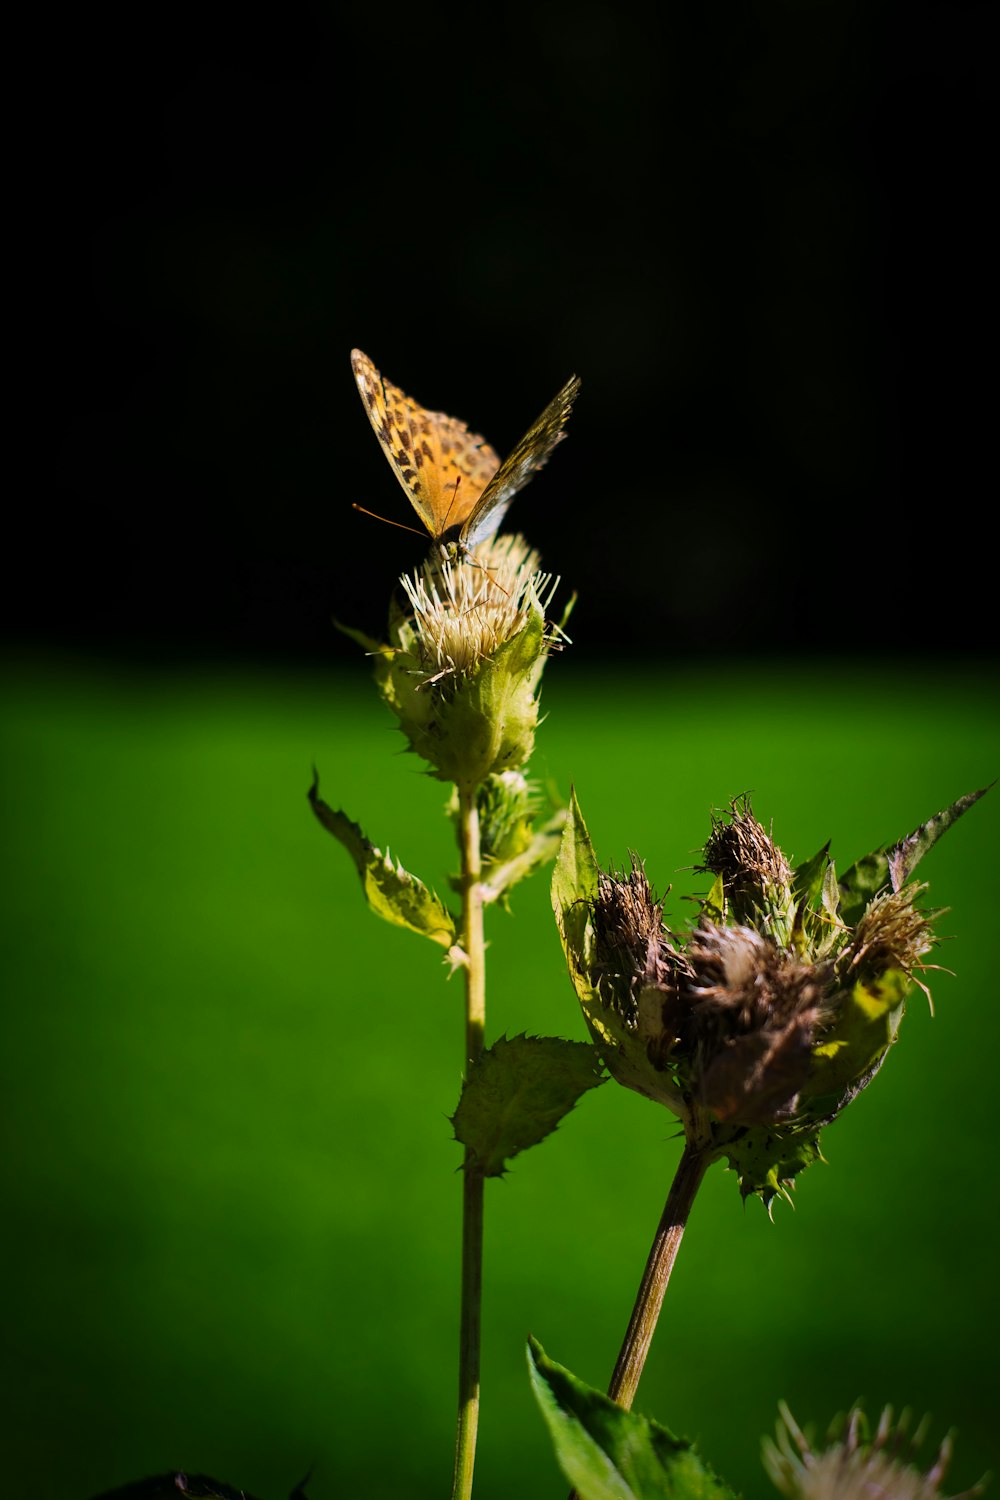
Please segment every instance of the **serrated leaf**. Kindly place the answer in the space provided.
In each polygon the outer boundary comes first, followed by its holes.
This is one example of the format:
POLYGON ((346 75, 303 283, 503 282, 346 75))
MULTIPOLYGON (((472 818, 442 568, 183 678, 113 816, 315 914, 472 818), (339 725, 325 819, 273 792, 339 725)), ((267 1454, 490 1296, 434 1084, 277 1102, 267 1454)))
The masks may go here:
POLYGON ((890 877, 894 891, 898 891, 912 873, 917 864, 938 839, 977 801, 989 790, 987 786, 958 799, 949 807, 928 820, 889 851, 888 860, 890 877))
POLYGON ((604 1082, 594 1049, 588 1044, 551 1037, 532 1037, 522 1034, 511 1039, 500 1037, 475 1063, 465 1083, 453 1120, 456 1139, 474 1154, 477 1170, 487 1177, 503 1175, 507 1161, 549 1135, 585 1092, 604 1082))
POLYGON ((449 949, 456 945, 458 929, 455 920, 438 896, 391 858, 388 850, 384 853, 371 843, 360 828, 341 811, 331 809, 318 795, 318 777, 314 777, 308 796, 313 811, 318 820, 348 851, 358 872, 364 894, 372 911, 385 920, 413 931, 449 949))
POLYGON ((928 820, 909 835, 892 846, 883 846, 856 862, 840 879, 841 903, 840 917, 851 927, 856 924, 869 900, 890 882, 894 890, 899 890, 921 859, 946 830, 991 788, 992 784, 960 798, 949 807, 928 820))
POLYGON ((736 1493, 712 1472, 692 1444, 677 1438, 655 1421, 616 1405, 606 1396, 582 1383, 566 1369, 549 1360, 537 1340, 529 1338, 528 1363, 533 1390, 549 1430, 560 1466, 582 1500, 737 1500, 736 1493))
POLYGON ((819 1124, 815 1128, 797 1131, 758 1127, 751 1128, 725 1147, 725 1155, 731 1167, 737 1172, 741 1197, 759 1196, 770 1214, 773 1200, 778 1196, 790 1201, 789 1188, 799 1174, 822 1157, 819 1144, 819 1124))

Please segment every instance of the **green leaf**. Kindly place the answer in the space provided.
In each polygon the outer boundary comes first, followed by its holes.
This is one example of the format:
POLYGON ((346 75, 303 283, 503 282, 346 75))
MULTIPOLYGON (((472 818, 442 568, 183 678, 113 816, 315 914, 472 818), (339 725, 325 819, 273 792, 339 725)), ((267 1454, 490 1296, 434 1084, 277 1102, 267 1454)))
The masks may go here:
POLYGON ((898 891, 920 860, 949 827, 996 783, 961 797, 948 808, 931 818, 893 846, 883 846, 858 861, 840 878, 841 904, 840 918, 850 926, 856 924, 870 899, 888 883, 898 891))
POLYGON ((551 883, 552 902, 570 976, 585 1019, 602 1061, 618 1082, 667 1107, 685 1119, 685 1103, 674 1082, 673 1072, 656 1067, 650 1059, 646 1039, 603 999, 594 976, 596 936, 593 917, 594 905, 599 893, 599 865, 574 791, 551 883))
POLYGON ((800 865, 794 871, 792 882, 793 889, 797 899, 804 902, 809 907, 814 908, 821 895, 830 862, 829 858, 830 840, 814 856, 800 865))
POLYGON ((568 814, 567 809, 561 808, 543 826, 535 831, 528 846, 515 856, 491 867, 486 878, 482 883, 483 898, 487 902, 494 902, 540 865, 548 862, 555 857, 559 849, 568 814))
POLYGON ((552 881, 552 899, 557 918, 563 920, 580 903, 592 902, 597 896, 599 867, 574 789, 571 793, 570 805, 552 881))
POLYGON ((571 975, 582 1004, 593 1002, 597 997, 587 976, 593 949, 592 907, 598 893, 599 867, 574 789, 571 796, 551 883, 552 904, 571 975))
POLYGON ((551 1133, 584 1093, 604 1081, 594 1050, 589 1044, 548 1037, 532 1037, 522 1034, 511 1039, 500 1037, 473 1066, 463 1088, 453 1121, 457 1140, 475 1154, 477 1169, 486 1177, 503 1175, 507 1161, 551 1133))
POLYGON ((940 837, 950 827, 977 801, 989 790, 987 786, 956 800, 951 806, 930 819, 901 841, 889 852, 888 861, 893 890, 898 891, 908 878, 920 860, 940 837))
POLYGON ((749 1129, 734 1137, 723 1149, 730 1166, 737 1172, 741 1197, 759 1196, 770 1214, 773 1200, 778 1197, 791 1201, 788 1189, 799 1174, 816 1161, 823 1159, 819 1144, 819 1123, 813 1127, 803 1128, 788 1127, 783 1129, 762 1126, 749 1129))
POLYGON ((899 969, 887 969, 876 979, 866 983, 858 980, 839 996, 834 1019, 812 1051, 812 1065, 808 1081, 803 1087, 800 1097, 812 1116, 827 1122, 860 1092, 859 1079, 868 1082, 896 1036, 905 1008, 905 1000, 910 987, 908 976, 899 969))
POLYGON ((334 618, 332 623, 338 631, 357 644, 368 654, 374 656, 384 655, 392 650, 385 643, 381 642, 359 630, 348 626, 334 618))
POLYGON ((382 918, 426 937, 449 950, 457 942, 457 926, 454 918, 438 897, 416 877, 410 874, 387 852, 383 853, 368 840, 359 826, 351 821, 342 811, 331 809, 318 795, 318 778, 315 774, 308 795, 313 812, 321 824, 344 845, 356 865, 365 896, 371 909, 382 918))
POLYGON ((558 1463, 582 1500, 736 1500, 735 1492, 714 1475, 690 1442, 677 1438, 655 1421, 617 1406, 609 1398, 579 1381, 572 1373, 548 1359, 537 1339, 528 1339, 528 1365, 533 1389, 553 1441, 558 1463))
POLYGON ((711 888, 707 896, 701 899, 701 915, 707 920, 719 925, 724 924, 726 913, 725 879, 721 872, 716 874, 711 888))

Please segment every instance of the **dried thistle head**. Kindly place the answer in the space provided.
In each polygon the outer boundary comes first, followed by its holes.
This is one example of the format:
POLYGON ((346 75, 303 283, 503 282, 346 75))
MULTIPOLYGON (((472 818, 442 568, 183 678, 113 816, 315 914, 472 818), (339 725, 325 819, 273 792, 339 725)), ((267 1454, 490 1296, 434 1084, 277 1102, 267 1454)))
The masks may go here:
POLYGON ((722 875, 727 895, 745 895, 754 897, 771 888, 787 885, 792 871, 783 853, 753 814, 749 795, 745 794, 732 802, 728 811, 712 817, 712 830, 704 847, 702 868, 722 875))
POLYGON ((772 935, 780 942, 788 942, 791 934, 795 905, 792 889, 792 870, 783 852, 753 813, 749 794, 733 799, 728 810, 712 816, 712 830, 704 847, 702 862, 695 868, 715 875, 714 900, 721 916, 739 923, 746 923, 772 935))
POLYGON ((888 970, 899 970, 929 994, 926 986, 916 976, 914 971, 922 966, 921 961, 938 942, 933 923, 943 914, 942 910, 923 910, 915 904, 928 887, 924 884, 912 882, 898 890, 884 890, 876 894, 866 906, 847 944, 844 957, 851 970, 869 981, 888 970))
POLYGON ((640 990, 644 984, 657 982, 660 972, 660 946, 664 936, 662 919, 663 901, 654 896, 641 862, 631 853, 629 870, 599 871, 597 893, 593 905, 596 983, 607 1003, 619 1012, 626 1024, 634 1025, 638 1016, 640 990))
POLYGON ((692 933, 685 950, 691 973, 679 985, 675 1007, 684 1016, 687 1043, 699 1060, 695 1071, 699 1103, 720 1121, 756 1126, 794 1116, 799 1089, 809 1075, 812 1049, 829 1013, 829 965, 806 963, 749 927, 722 927, 705 920, 692 933))
POLYGON ((682 936, 667 927, 640 860, 633 854, 630 871, 601 871, 574 798, 553 880, 553 900, 571 977, 602 1062, 618 1081, 675 1111, 691 1144, 727 1159, 739 1174, 742 1193, 759 1193, 767 1203, 786 1191, 796 1174, 819 1157, 819 1133, 873 1080, 897 1033, 908 990, 935 939, 932 925, 937 915, 916 904, 925 887, 905 882, 917 859, 981 793, 962 799, 889 851, 877 850, 838 878, 827 849, 795 868, 752 814, 745 799, 714 823, 701 867, 716 876, 694 927, 682 936))

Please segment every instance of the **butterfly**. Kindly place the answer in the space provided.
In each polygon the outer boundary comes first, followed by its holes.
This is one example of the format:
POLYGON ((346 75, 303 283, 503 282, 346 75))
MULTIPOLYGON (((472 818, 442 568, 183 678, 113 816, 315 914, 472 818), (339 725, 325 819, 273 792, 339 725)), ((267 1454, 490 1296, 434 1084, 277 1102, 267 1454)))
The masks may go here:
POLYGON ((473 549, 496 532, 515 494, 544 466, 557 443, 565 436, 563 429, 581 384, 573 375, 502 462, 484 438, 469 431, 466 424, 443 413, 427 410, 382 376, 368 357, 356 348, 350 357, 358 389, 383 452, 436 546, 447 556, 472 560, 473 549))

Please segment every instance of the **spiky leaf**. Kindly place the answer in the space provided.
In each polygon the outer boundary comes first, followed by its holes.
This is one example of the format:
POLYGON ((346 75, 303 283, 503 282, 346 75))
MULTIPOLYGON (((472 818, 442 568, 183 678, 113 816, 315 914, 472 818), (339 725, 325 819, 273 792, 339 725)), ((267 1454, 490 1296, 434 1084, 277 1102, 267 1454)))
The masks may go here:
POLYGON ((724 1149, 725 1156, 738 1177, 741 1197, 759 1196, 770 1214, 773 1199, 780 1196, 790 1201, 789 1189, 797 1175, 818 1160, 822 1160, 818 1127, 798 1130, 792 1127, 779 1128, 760 1126, 734 1135, 724 1149))
POLYGON ((931 818, 893 846, 883 846, 858 861, 840 878, 841 905, 840 918, 850 926, 857 922, 869 900, 880 890, 891 883, 893 889, 898 890, 933 844, 977 801, 991 788, 992 784, 957 799, 951 806, 931 818))
POLYGON ((311 807, 318 820, 348 851, 357 869, 365 896, 371 909, 382 918, 426 937, 448 949, 457 942, 457 928, 455 920, 438 896, 396 862, 387 851, 383 853, 368 840, 361 829, 341 811, 331 809, 318 795, 319 777, 315 777, 308 794, 311 807))
POLYGON ((501 1037, 483 1053, 465 1081, 453 1121, 456 1139, 474 1153, 476 1168, 485 1176, 503 1176, 508 1160, 549 1135, 585 1092, 604 1082, 594 1050, 589 1044, 549 1037, 530 1037, 523 1033, 511 1039, 501 1037))
POLYGON ((541 1345, 532 1337, 528 1346, 528 1366, 533 1389, 552 1439, 558 1463, 582 1500, 736 1500, 735 1493, 714 1474, 691 1443, 674 1437, 666 1428, 640 1414, 623 1409, 546 1357, 541 1345))
POLYGON ((893 889, 898 891, 912 873, 917 864, 938 839, 977 801, 989 790, 987 786, 956 800, 951 806, 930 819, 901 841, 890 851, 888 857, 889 871, 893 889))

